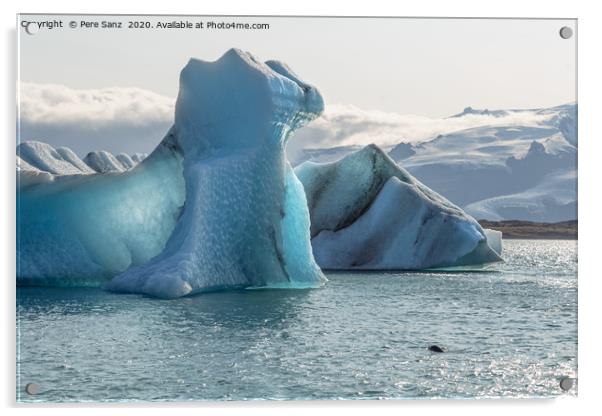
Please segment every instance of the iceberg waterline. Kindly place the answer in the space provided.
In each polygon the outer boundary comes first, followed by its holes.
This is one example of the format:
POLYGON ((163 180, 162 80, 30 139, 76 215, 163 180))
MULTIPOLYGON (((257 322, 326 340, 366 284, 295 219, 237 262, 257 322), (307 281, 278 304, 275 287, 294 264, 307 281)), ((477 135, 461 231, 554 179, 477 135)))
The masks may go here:
MULTIPOLYGON (((378 178, 367 194, 362 187, 330 188, 330 197, 353 201, 357 206, 339 218, 322 218, 315 212, 315 193, 306 181, 307 172, 298 179, 283 153, 290 134, 323 112, 323 100, 316 88, 300 80, 285 64, 277 61, 261 62, 251 55, 233 48, 214 63, 192 59, 181 72, 174 125, 151 155, 133 167, 126 167, 142 158, 93 152, 79 165, 76 156, 40 145, 22 146, 32 154, 20 151, 18 204, 17 279, 19 284, 54 285, 103 285, 108 290, 172 298, 205 291, 236 287, 316 287, 326 280, 319 267, 353 268, 354 260, 339 261, 338 256, 318 247, 354 244, 354 235, 375 224, 373 239, 378 237, 385 218, 393 221, 402 235, 409 229, 421 233, 416 238, 420 247, 411 266, 394 259, 398 255, 409 259, 408 238, 386 239, 378 246, 380 261, 372 261, 372 266, 386 268, 420 268, 464 262, 468 264, 499 260, 487 243, 485 233, 472 218, 410 177, 400 178, 394 163, 380 163, 378 178), (432 212, 436 220, 429 223, 430 228, 421 228, 415 208, 432 212), (333 236, 320 231, 334 220, 333 236), (85 171, 86 167, 100 174, 85 171)), ((357 177, 375 176, 374 164, 357 164, 357 177)), ((363 152, 371 157, 380 152, 374 146, 363 152)))

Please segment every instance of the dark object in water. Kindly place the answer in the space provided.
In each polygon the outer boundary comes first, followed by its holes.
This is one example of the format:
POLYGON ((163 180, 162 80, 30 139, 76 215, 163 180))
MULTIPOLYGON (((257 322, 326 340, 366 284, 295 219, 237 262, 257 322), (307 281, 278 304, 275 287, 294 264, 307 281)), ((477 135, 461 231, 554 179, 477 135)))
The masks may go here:
POLYGON ((445 350, 440 347, 436 345, 432 345, 428 347, 428 350, 432 352, 441 353, 445 352, 445 350))

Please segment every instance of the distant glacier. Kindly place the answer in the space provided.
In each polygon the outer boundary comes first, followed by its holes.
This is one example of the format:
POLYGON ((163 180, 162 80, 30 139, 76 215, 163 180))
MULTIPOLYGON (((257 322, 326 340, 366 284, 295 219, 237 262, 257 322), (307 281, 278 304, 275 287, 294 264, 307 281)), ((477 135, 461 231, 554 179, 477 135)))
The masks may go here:
MULTIPOLYGON (((477 124, 477 127, 448 131, 423 140, 410 141, 400 137, 394 145, 381 146, 388 152, 389 156, 427 186, 444 196, 478 219, 499 220, 524 220, 542 222, 553 222, 577 219, 577 155, 578 143, 577 120, 577 104, 573 103, 555 107, 529 110, 477 110, 470 107, 446 120, 432 121, 450 128, 462 125, 461 119, 471 119, 464 124, 477 124)), ((335 161, 361 148, 361 145, 348 144, 341 146, 321 148, 296 148, 288 153, 294 166, 306 161, 323 162, 335 161)), ((323 131, 338 131, 342 128, 338 124, 331 127, 327 124, 338 123, 336 118, 321 119, 323 131)), ((379 130, 375 128, 362 133, 362 139, 369 138, 372 131, 376 134, 379 130)), ((362 120, 363 125, 372 126, 379 120, 373 121, 362 120)), ((360 131, 360 127, 349 126, 349 133, 360 131)), ((390 125, 382 129, 395 130, 390 125)), ((388 122, 399 123, 398 119, 388 122)), ((422 125, 429 122, 421 120, 422 125)))

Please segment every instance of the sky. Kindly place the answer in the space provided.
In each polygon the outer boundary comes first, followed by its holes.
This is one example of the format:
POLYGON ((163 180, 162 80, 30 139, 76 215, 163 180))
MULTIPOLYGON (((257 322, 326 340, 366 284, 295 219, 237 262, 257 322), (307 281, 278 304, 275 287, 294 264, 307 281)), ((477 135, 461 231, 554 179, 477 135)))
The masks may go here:
MULTIPOLYGON (((233 46, 249 51, 262 60, 275 59, 284 61, 305 80, 318 87, 325 99, 327 117, 349 110, 354 117, 361 113, 371 125, 403 115, 413 115, 438 120, 460 112, 467 106, 483 109, 543 108, 576 101, 576 35, 566 41, 559 36, 561 26, 576 28, 575 20, 441 19, 380 18, 153 17, 117 16, 45 16, 21 15, 21 21, 63 21, 63 28, 43 29, 32 35, 19 27, 20 140, 36 139, 73 148, 79 155, 98 149, 120 152, 150 151, 160 140, 171 123, 179 72, 190 57, 213 61, 233 46), (168 22, 175 21, 269 23, 269 30, 199 29, 127 29, 128 21, 168 22), (75 21, 79 27, 82 20, 93 22, 111 21, 122 22, 122 29, 70 28, 68 22, 75 21)), ((385 139, 389 141, 402 140, 404 130, 394 129, 385 139)), ((371 140, 368 134, 358 141, 371 140)))

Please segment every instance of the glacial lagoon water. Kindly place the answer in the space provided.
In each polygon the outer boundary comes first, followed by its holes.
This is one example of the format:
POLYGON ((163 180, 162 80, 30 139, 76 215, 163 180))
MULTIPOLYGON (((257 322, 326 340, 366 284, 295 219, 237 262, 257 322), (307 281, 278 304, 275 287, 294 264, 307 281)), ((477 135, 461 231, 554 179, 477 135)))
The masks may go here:
POLYGON ((565 393, 558 387, 561 377, 577 375, 577 241, 533 240, 504 240, 504 262, 481 271, 455 272, 326 273, 330 281, 318 290, 244 290, 212 293, 172 300, 161 300, 135 295, 117 295, 97 289, 23 288, 17 289, 17 402, 249 400, 256 399, 389 399, 498 397, 551 397, 563 394, 576 395, 576 387, 565 393), (27 382, 39 385, 38 395, 28 395, 24 390, 27 382), (428 346, 434 344, 444 347, 445 353, 429 352, 428 346))

